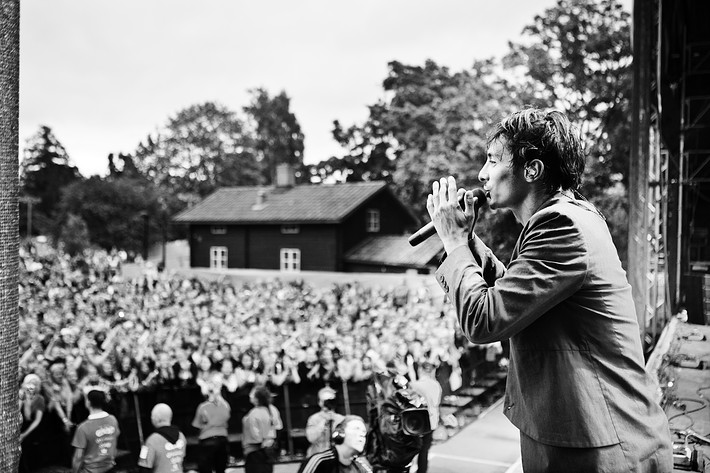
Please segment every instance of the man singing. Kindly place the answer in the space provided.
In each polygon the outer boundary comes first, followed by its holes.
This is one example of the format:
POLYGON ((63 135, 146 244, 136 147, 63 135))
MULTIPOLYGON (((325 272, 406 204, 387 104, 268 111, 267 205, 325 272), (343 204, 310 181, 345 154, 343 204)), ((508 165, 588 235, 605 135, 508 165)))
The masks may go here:
POLYGON ((652 396, 652 385, 646 372, 631 289, 602 215, 576 192, 584 169, 584 155, 577 132, 562 112, 525 109, 498 122, 488 142, 487 159, 479 175, 492 209, 509 208, 523 227, 507 269, 472 231, 475 214, 473 192, 465 191, 465 211, 457 203, 464 191, 458 190, 453 176, 434 182, 426 206, 447 254, 436 275, 440 285, 454 304, 462 330, 470 341, 481 344, 510 339, 510 361, 505 400, 505 414, 520 431, 523 469, 527 472, 672 472, 671 438, 666 417, 652 396))

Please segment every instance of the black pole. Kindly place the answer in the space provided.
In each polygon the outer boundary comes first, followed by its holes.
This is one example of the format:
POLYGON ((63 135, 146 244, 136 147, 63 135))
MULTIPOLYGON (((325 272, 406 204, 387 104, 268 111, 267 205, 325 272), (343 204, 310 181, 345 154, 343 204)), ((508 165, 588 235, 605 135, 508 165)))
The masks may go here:
POLYGON ((149 215, 147 211, 142 211, 140 215, 143 220, 143 261, 147 261, 148 257, 149 241, 149 215))

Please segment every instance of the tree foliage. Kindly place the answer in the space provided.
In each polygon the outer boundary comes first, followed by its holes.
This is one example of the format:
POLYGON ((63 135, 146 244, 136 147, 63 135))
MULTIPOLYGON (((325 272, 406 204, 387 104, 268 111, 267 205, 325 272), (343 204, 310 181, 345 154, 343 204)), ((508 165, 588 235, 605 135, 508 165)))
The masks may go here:
POLYGON ((520 102, 545 107, 553 106, 566 112, 575 123, 580 124, 588 158, 582 191, 607 215, 608 223, 621 257, 625 261, 627 238, 627 177, 629 166, 631 126, 630 106, 632 77, 631 65, 630 16, 622 7, 618 0, 558 0, 555 6, 547 10, 523 30, 523 38, 519 43, 511 44, 511 51, 504 59, 504 64, 520 78, 516 94, 520 102))
POLYGON ((224 186, 255 185, 261 182, 261 174, 259 165, 256 160, 254 136, 246 130, 243 122, 235 113, 220 105, 212 102, 187 107, 169 119, 167 125, 154 135, 150 135, 138 147, 135 153, 134 165, 142 174, 160 187, 172 191, 175 195, 195 193, 203 197, 219 187, 224 186))
MULTIPOLYGON (((367 180, 386 180, 391 182, 402 200, 424 221, 428 220, 426 209, 426 196, 430 191, 433 180, 449 175, 455 175, 460 186, 470 188, 478 186, 477 174, 485 159, 486 134, 492 122, 513 109, 508 84, 497 75, 494 60, 477 61, 471 70, 452 73, 449 69, 429 60, 422 66, 408 65, 395 61, 389 63, 389 72, 382 84, 388 98, 369 107, 370 113, 365 123, 344 129, 339 122, 335 123, 334 136, 347 150, 347 154, 339 160, 332 158, 312 167, 311 174, 324 179, 337 173, 348 181, 367 180)), ((502 228, 515 227, 514 220, 502 213, 481 219, 482 226, 490 226, 494 221, 502 228)), ((511 237, 515 232, 503 231, 504 238, 492 247, 504 257, 512 246, 511 237)), ((488 229, 481 227, 480 231, 487 235, 488 229)))
POLYGON ((72 224, 67 217, 73 215, 85 222, 89 233, 89 240, 94 244, 107 250, 115 248, 137 253, 142 252, 144 224, 142 213, 146 211, 148 216, 150 243, 160 242, 162 231, 160 217, 165 210, 161 204, 159 189, 147 180, 138 178, 117 178, 93 176, 87 180, 69 185, 64 191, 61 206, 62 215, 66 216, 62 234, 67 235, 72 224))
POLYGON ((77 168, 73 165, 65 149, 53 133, 50 127, 41 126, 37 133, 28 139, 20 167, 20 177, 22 194, 41 199, 33 208, 33 217, 34 225, 41 233, 53 233, 55 228, 56 210, 63 188, 74 182, 80 181, 82 177, 77 168))
POLYGON ((290 110, 290 99, 284 91, 272 98, 264 88, 258 88, 250 91, 252 99, 251 104, 243 108, 255 126, 255 148, 261 169, 261 178, 263 183, 271 183, 275 181, 276 165, 283 163, 290 164, 294 170, 300 170, 303 165, 304 135, 295 114, 290 110))
MULTIPOLYGON (((524 30, 520 41, 510 45, 510 52, 502 61, 490 60, 476 61, 471 69, 454 73, 430 60, 419 66, 392 61, 383 85, 387 98, 371 106, 366 123, 345 128, 336 121, 333 136, 347 151, 341 159, 331 158, 311 167, 310 174, 322 180, 337 175, 347 180, 383 179, 392 181, 402 199, 426 221, 425 200, 434 179, 453 174, 463 188, 478 186, 477 175, 485 156, 486 134, 495 121, 514 110, 528 106, 561 108, 580 127, 588 154, 583 191, 606 213, 611 231, 623 260, 626 243, 625 188, 629 150, 630 65, 631 61, 629 17, 617 0, 558 0, 556 5, 535 18, 524 30)), ((508 212, 485 212, 476 229, 503 259, 510 255, 517 227, 508 212)))

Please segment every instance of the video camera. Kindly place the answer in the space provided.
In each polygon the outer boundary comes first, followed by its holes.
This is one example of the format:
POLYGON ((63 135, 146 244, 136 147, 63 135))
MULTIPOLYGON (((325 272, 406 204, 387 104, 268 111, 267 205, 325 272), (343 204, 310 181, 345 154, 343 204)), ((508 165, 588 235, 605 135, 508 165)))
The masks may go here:
POLYGON ((406 381, 389 373, 378 373, 373 376, 367 395, 370 430, 369 429, 365 452, 367 459, 375 469, 394 472, 407 471, 408 466, 421 449, 423 441, 422 437, 432 431, 430 420, 425 398, 406 386, 406 381))

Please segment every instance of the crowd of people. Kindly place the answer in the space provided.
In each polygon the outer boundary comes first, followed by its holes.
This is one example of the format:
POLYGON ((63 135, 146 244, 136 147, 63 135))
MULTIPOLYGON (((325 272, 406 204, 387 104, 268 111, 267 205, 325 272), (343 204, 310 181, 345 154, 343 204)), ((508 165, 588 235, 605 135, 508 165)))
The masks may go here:
POLYGON ((21 247, 20 308, 20 380, 29 374, 35 375, 55 426, 68 432, 86 416, 82 394, 87 386, 100 386, 110 392, 144 391, 159 386, 199 386, 207 397, 212 373, 220 372, 224 390, 231 392, 253 385, 281 386, 285 383, 313 383, 315 392, 324 385, 369 379, 375 370, 388 368, 409 376, 425 361, 436 365, 445 395, 461 384, 459 360, 463 349, 454 318, 438 293, 432 296, 426 288, 399 290, 389 287, 369 287, 354 282, 323 287, 277 279, 237 282, 227 279, 208 281, 153 271, 131 280, 123 279, 121 267, 127 256, 119 252, 92 251, 73 258, 42 243, 21 247))

